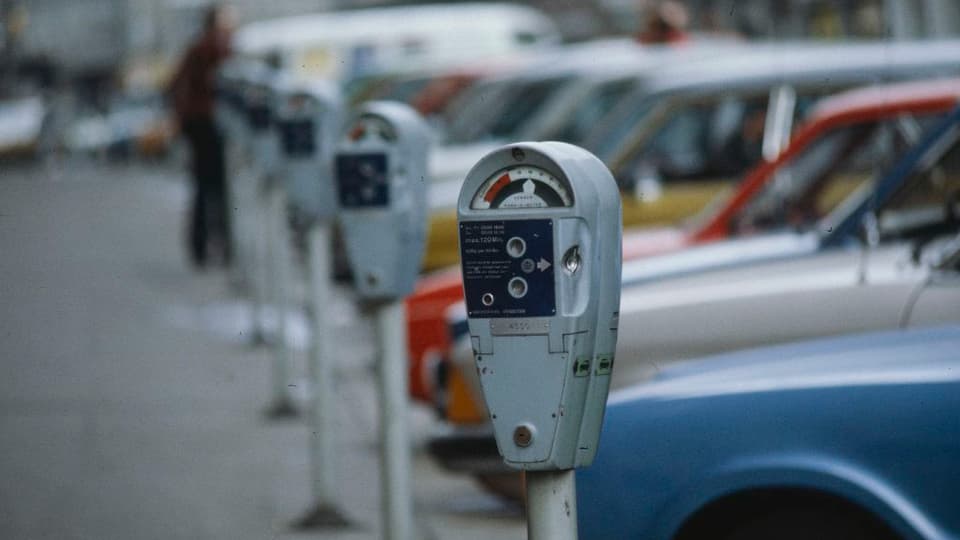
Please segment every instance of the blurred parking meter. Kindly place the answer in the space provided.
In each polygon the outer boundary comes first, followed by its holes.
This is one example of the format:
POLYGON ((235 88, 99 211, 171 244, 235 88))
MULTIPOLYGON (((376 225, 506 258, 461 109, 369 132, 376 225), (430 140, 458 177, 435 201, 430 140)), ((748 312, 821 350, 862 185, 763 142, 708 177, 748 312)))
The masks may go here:
POLYGON ((287 304, 288 282, 290 278, 290 253, 286 196, 279 180, 278 168, 280 164, 279 139, 273 127, 273 107, 275 103, 274 95, 280 76, 273 70, 264 68, 253 72, 246 86, 244 100, 253 165, 260 182, 258 202, 261 209, 261 234, 258 249, 261 288, 267 301, 261 303, 272 305, 275 315, 274 358, 272 364, 272 401, 267 414, 272 417, 289 417, 297 414, 289 388, 290 376, 289 372, 290 354, 287 342, 287 304))
MULTIPOLYGON (((254 182, 245 157, 249 152, 243 94, 246 81, 244 74, 244 64, 237 61, 229 61, 219 70, 216 83, 215 115, 217 123, 224 134, 225 142, 225 161, 228 197, 232 210, 230 232, 232 236, 233 258, 231 268, 236 282, 248 286, 253 286, 255 264, 253 242, 256 234, 254 182)), ((262 338, 257 330, 255 338, 262 338)))
POLYGON ((497 149, 480 160, 468 173, 458 200, 461 264, 470 335, 482 389, 493 425, 498 448, 507 465, 526 471, 528 534, 534 540, 574 539, 577 535, 574 469, 591 464, 596 454, 614 360, 619 310, 621 258, 621 205, 616 183, 606 166, 589 152, 564 142, 517 143, 497 149))
POLYGON ((312 391, 312 403, 309 410, 311 459, 311 470, 314 504, 298 524, 301 528, 344 526, 349 524, 336 504, 335 451, 333 443, 334 425, 334 404, 332 384, 333 333, 328 323, 327 312, 331 304, 332 256, 332 227, 337 211, 336 193, 332 171, 332 155, 340 132, 341 98, 335 85, 321 81, 279 83, 275 99, 275 128, 280 144, 280 172, 289 203, 307 222, 308 271, 313 328, 310 358, 308 365, 312 391))
POLYGON ((379 342, 379 380, 381 399, 381 489, 382 527, 385 538, 403 540, 412 539, 412 494, 410 484, 410 452, 406 418, 407 380, 406 333, 402 299, 412 292, 418 275, 425 246, 427 156, 431 140, 429 127, 412 108, 399 103, 372 102, 362 106, 347 127, 338 147, 335 162, 340 211, 339 217, 358 295, 375 308, 379 342))

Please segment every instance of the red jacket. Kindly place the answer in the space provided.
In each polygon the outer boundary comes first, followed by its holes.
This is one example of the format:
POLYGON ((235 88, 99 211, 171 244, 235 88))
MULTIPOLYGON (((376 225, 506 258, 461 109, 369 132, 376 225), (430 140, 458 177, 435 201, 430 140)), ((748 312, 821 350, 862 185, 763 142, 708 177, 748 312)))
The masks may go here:
POLYGON ((194 119, 207 119, 212 117, 214 108, 216 73, 222 61, 230 55, 229 40, 215 32, 207 32, 192 44, 184 56, 169 86, 168 91, 178 118, 182 122, 194 119))

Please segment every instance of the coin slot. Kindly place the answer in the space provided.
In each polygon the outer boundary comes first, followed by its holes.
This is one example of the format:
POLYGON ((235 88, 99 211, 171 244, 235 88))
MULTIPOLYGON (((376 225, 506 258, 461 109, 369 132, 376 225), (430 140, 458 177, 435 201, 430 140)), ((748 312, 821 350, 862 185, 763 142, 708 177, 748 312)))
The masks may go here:
POLYGON ((526 243, 522 238, 518 237, 512 237, 507 241, 506 248, 507 252, 511 257, 516 258, 523 256, 526 251, 526 243))

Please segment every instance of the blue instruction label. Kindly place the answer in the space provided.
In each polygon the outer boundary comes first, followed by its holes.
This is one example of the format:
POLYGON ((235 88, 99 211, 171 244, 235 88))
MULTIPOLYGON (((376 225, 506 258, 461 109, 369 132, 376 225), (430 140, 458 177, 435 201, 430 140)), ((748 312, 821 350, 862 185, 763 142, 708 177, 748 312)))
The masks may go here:
POLYGON ((527 220, 498 220, 461 222, 460 227, 460 241, 465 297, 469 317, 478 318, 544 317, 556 314, 553 250, 553 224, 551 219, 531 219, 527 220))

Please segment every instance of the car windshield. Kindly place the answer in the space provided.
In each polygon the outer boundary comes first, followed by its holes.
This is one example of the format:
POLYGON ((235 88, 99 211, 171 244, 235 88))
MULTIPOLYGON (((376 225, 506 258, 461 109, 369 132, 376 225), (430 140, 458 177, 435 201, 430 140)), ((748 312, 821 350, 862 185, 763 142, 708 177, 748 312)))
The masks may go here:
POLYGON ((761 158, 768 98, 765 93, 750 95, 731 95, 688 102, 672 105, 662 121, 652 123, 633 137, 635 150, 629 153, 633 156, 622 158, 611 164, 617 177, 634 177, 641 171, 654 171, 659 180, 676 180, 730 177, 741 173, 761 158))
POLYGON ((465 143, 475 139, 477 132, 488 124, 490 117, 496 114, 499 104, 504 102, 514 81, 504 79, 480 82, 473 85, 452 102, 444 111, 446 130, 446 138, 448 143, 465 143))
POLYGON ((543 138, 549 140, 558 140, 576 144, 582 144, 590 130, 632 90, 635 84, 634 79, 621 79, 607 82, 598 86, 590 91, 587 95, 567 117, 564 123, 543 138))
POLYGON ((831 212, 852 193, 862 186, 873 182, 878 175, 889 168, 894 162, 919 136, 923 129, 935 119, 934 115, 915 116, 903 115, 892 119, 844 125, 826 133, 770 174, 774 175, 759 194, 731 220, 731 229, 737 233, 787 226, 798 228, 808 227, 831 212))
POLYGON ((486 135, 493 138, 509 139, 516 133, 521 125, 536 114, 554 96, 568 83, 573 80, 573 77, 565 76, 563 77, 553 77, 527 82, 515 88, 511 99, 508 104, 500 113, 486 135))

